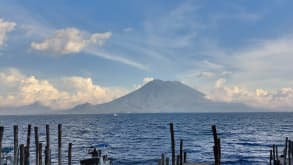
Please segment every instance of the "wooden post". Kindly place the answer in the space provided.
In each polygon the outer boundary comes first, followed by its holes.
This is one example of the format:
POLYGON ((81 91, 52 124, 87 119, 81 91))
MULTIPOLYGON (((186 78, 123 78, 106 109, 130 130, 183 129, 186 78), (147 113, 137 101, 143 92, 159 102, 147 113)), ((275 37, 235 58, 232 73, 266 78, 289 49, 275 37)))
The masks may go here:
POLYGON ((270 165, 272 165, 272 150, 270 150, 270 165))
POLYGON ((183 141, 181 138, 180 143, 180 165, 183 165, 183 141))
POLYGON ((38 149, 39 153, 38 156, 39 154, 39 165, 42 165, 42 143, 37 144, 39 145, 38 149))
POLYGON ((44 153, 45 157, 44 161, 45 165, 49 165, 49 151, 48 146, 45 146, 45 148, 44 153))
POLYGON ((292 155, 291 154, 292 151, 290 146, 291 142, 289 139, 288 144, 288 159, 289 165, 291 165, 291 159, 292 155))
POLYGON ((217 132, 216 127, 215 125, 212 125, 212 129, 214 141, 214 145, 213 147, 214 153, 215 165, 220 165, 221 151, 220 144, 220 140, 217 136, 217 132))
POLYGON ((68 165, 71 165, 72 157, 72 143, 69 143, 68 148, 68 165))
POLYGON ((176 165, 180 165, 180 155, 177 155, 176 165))
POLYGON ((39 165, 39 140, 38 127, 34 127, 35 141, 35 148, 36 152, 35 150, 36 154, 35 157, 36 155, 35 161, 36 165, 39 165))
POLYGON ((162 162, 161 164, 162 160, 160 158, 158 161, 158 165, 162 165, 162 162))
POLYGON ((60 124, 58 124, 58 165, 61 165, 61 159, 62 155, 61 151, 62 145, 62 140, 61 142, 62 138, 61 140, 62 136, 62 125, 60 124))
POLYGON ((287 147, 288 141, 288 137, 286 137, 285 141, 284 154, 283 152, 284 157, 283 161, 284 159, 283 165, 286 165, 287 163, 287 159, 286 161, 287 157, 287 149, 288 151, 287 147))
POLYGON ((278 151, 278 147, 279 146, 275 145, 276 149, 276 160, 278 164, 279 162, 279 158, 278 151))
POLYGON ((164 165, 165 155, 163 153, 161 156, 161 165, 164 165))
POLYGON ((30 160, 30 142, 31 130, 31 126, 32 125, 28 124, 27 137, 26 145, 25 156, 25 160, 26 164, 29 164, 30 160))
POLYGON ((171 139, 171 143, 172 157, 172 165, 175 165, 175 143, 174 132, 173 123, 170 123, 170 129, 171 139))
POLYGON ((273 164, 275 165, 276 163, 276 159, 275 156, 276 158, 275 153, 275 145, 273 145, 273 164))
POLYGON ((18 163, 18 127, 19 126, 15 125, 13 127, 14 143, 14 159, 13 157, 14 161, 13 159, 13 165, 17 165, 18 163))
POLYGON ((289 152, 291 155, 291 159, 293 156, 293 144, 292 146, 293 142, 290 140, 288 144, 289 146, 290 152, 289 152))
POLYGON ((222 164, 221 163, 221 143, 220 138, 218 138, 217 143, 218 159, 218 165, 222 164))
POLYGON ((20 165, 25 165, 25 153, 24 144, 21 144, 20 147, 20 165))
POLYGON ((47 145, 49 149, 50 147, 50 128, 48 124, 46 126, 46 147, 47 145))
POLYGON ((50 165, 51 160, 50 159, 50 128, 48 124, 46 126, 46 140, 45 155, 45 165, 50 165))
POLYGON ((216 126, 214 125, 212 125, 212 131, 214 140, 214 144, 213 148, 214 152, 214 159, 215 163, 213 164, 218 165, 218 160, 217 145, 217 135, 216 126))
POLYGON ((212 129, 214 141, 216 144, 218 137, 217 138, 217 133, 216 126, 215 125, 212 125, 212 129))
POLYGON ((2 143, 4 131, 4 127, 1 126, 0 129, 0 165, 2 165, 2 143))
POLYGON ((164 164, 169 165, 169 157, 166 157, 166 163, 164 164))
POLYGON ((184 152, 184 163, 187 163, 187 152, 184 152))

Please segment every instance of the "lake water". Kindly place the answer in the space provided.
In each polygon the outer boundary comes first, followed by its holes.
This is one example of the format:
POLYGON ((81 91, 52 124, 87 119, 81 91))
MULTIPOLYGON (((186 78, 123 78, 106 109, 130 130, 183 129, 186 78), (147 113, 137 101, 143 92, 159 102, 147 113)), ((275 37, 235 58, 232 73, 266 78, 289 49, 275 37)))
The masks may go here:
MULTIPOLYGON (((187 152, 188 161, 205 162, 213 162, 213 139, 211 129, 211 124, 216 124, 219 135, 222 145, 222 164, 233 165, 239 165, 244 164, 255 165, 267 164, 269 159, 269 151, 272 144, 276 144, 280 145, 280 151, 284 143, 285 137, 293 138, 293 113, 205 113, 197 114, 193 114, 118 114, 118 116, 108 115, 61 115, 39 116, 0 116, 0 125, 5 126, 4 139, 4 146, 13 146, 13 125, 19 125, 19 129, 20 143, 25 143, 27 124, 32 124, 32 126, 39 126, 40 136, 41 141, 45 141, 45 124, 50 124, 51 132, 51 143, 53 162, 56 162, 57 145, 57 123, 63 124, 63 158, 64 164, 66 163, 67 147, 69 142, 73 142, 73 164, 78 164, 79 160, 87 156, 86 151, 86 147, 103 143, 109 145, 108 152, 109 156, 114 159, 114 165, 145 165, 155 164, 160 157, 161 153, 166 153, 170 155, 170 146, 169 123, 173 121, 175 131, 177 150, 180 138, 184 140, 184 147, 187 152)), ((31 148, 32 152, 31 159, 33 159, 34 149, 34 135, 32 129, 31 148)))

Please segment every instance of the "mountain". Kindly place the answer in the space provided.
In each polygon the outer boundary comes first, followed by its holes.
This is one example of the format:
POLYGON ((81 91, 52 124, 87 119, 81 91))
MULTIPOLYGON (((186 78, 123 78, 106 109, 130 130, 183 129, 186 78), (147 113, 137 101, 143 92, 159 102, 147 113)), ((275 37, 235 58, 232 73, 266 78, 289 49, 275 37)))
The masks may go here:
POLYGON ((135 91, 128 94, 124 96, 107 103, 96 105, 92 105, 88 103, 77 106, 66 112, 72 113, 76 113, 80 114, 87 113, 150 113, 173 112, 240 112, 255 111, 255 110, 242 104, 234 103, 230 103, 216 102, 206 99, 204 94, 180 82, 176 81, 171 81, 153 80, 135 91))
POLYGON ((45 106, 38 102, 28 105, 16 107, 1 107, 0 110, 0 115, 30 115, 47 114, 52 114, 54 111, 50 108, 45 106))

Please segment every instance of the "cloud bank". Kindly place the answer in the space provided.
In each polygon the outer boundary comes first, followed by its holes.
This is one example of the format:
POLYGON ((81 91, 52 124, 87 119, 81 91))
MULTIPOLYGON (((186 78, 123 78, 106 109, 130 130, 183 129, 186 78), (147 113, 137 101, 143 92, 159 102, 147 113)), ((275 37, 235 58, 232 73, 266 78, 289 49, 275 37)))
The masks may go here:
POLYGON ((1 87, 0 92, 0 107, 28 105, 37 102, 50 107, 54 109, 64 109, 72 107, 78 104, 81 104, 86 102, 96 104, 107 102, 122 95, 126 93, 126 90, 121 88, 114 88, 106 87, 95 84, 91 78, 85 77, 64 77, 57 80, 51 80, 40 79, 33 75, 26 75, 22 73, 15 69, 11 69, 0 72, 0 83, 1 87))
POLYGON ((252 89, 248 89, 247 87, 239 85, 231 85, 227 84, 226 79, 220 79, 215 82, 214 90, 213 88, 212 92, 208 95, 208 98, 214 100, 218 101, 231 102, 240 102, 255 107, 266 108, 278 110, 289 110, 293 108, 293 88, 288 87, 286 88, 282 88, 274 90, 269 90, 261 88, 252 89))

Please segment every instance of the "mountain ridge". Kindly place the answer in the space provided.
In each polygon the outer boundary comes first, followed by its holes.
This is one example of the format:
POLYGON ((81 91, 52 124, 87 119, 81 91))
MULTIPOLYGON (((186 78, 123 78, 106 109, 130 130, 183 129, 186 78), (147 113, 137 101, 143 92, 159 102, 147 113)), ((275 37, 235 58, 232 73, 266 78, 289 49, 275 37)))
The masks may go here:
POLYGON ((217 102, 207 99, 203 93, 192 88, 180 82, 176 81, 164 81, 156 79, 136 90, 126 95, 116 99, 110 102, 96 105, 88 104, 78 105, 67 112, 72 113, 81 113, 79 114, 88 113, 153 113, 183 112, 222 112, 255 111, 255 109, 239 103, 231 103, 217 102))
POLYGON ((49 107, 45 106, 38 102, 28 105, 17 107, 0 107, 0 115, 23 115, 56 114, 94 114, 129 113, 155 113, 192 112, 262 112, 265 110, 250 107, 240 103, 229 103, 213 101, 206 98, 205 94, 182 83, 177 81, 164 81, 156 79, 150 82, 149 82, 136 90, 109 102, 95 105, 89 103, 85 103, 77 105, 72 108, 63 110, 54 110, 49 107))

